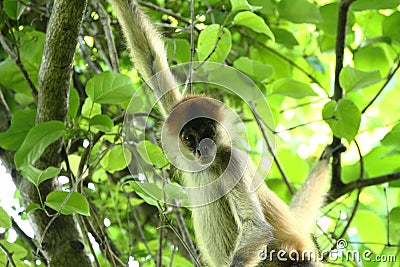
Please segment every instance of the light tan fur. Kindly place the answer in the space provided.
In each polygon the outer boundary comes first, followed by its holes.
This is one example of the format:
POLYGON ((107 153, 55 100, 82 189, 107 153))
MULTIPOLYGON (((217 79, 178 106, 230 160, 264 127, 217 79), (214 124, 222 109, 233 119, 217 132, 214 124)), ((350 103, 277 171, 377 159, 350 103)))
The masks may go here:
MULTIPOLYGON (((175 142, 180 129, 177 125, 182 121, 193 106, 189 105, 168 117, 172 110, 190 99, 194 100, 194 104, 206 109, 221 121, 224 129, 218 128, 215 140, 218 150, 222 153, 216 155, 215 160, 207 170, 194 173, 182 172, 183 184, 188 187, 205 185, 216 180, 220 180, 215 187, 189 195, 192 204, 206 202, 227 188, 232 188, 229 192, 211 203, 194 207, 192 214, 197 243, 200 249, 204 262, 211 267, 244 267, 263 266, 267 267, 312 266, 321 266, 320 262, 300 262, 278 261, 277 257, 261 262, 258 258, 259 252, 266 246, 271 250, 297 251, 300 255, 305 252, 315 251, 315 246, 311 238, 311 233, 319 210, 324 200, 324 188, 328 178, 328 159, 324 158, 318 161, 303 186, 293 198, 292 204, 288 206, 264 184, 255 192, 249 192, 251 181, 256 174, 253 166, 248 160, 248 156, 236 147, 234 142, 227 142, 224 133, 236 135, 230 141, 240 135, 236 132, 236 120, 226 113, 227 107, 222 105, 213 109, 206 105, 210 98, 202 96, 193 96, 183 99, 176 86, 175 79, 170 71, 165 71, 168 67, 164 45, 160 36, 134 0, 130 5, 126 0, 110 0, 127 40, 133 63, 143 77, 147 79, 161 71, 163 73, 152 80, 150 85, 157 97, 160 97, 168 91, 167 96, 161 99, 166 119, 165 130, 170 133, 165 137, 166 144, 175 142)), ((171 148, 171 153, 174 157, 174 148, 171 148)))

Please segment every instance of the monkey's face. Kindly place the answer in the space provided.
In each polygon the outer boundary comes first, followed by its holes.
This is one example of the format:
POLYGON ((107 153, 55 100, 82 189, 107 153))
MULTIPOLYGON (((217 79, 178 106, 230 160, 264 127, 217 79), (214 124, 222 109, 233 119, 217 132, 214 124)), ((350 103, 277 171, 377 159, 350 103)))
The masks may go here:
POLYGON ((195 118, 184 125, 179 134, 181 144, 183 144, 182 151, 189 159, 196 160, 200 160, 200 163, 204 164, 208 164, 212 162, 215 158, 217 151, 216 141, 217 129, 217 122, 211 119, 207 118, 195 118))
POLYGON ((162 132, 162 144, 165 154, 172 164, 179 169, 189 172, 199 172, 212 169, 207 167, 217 167, 222 170, 226 166, 230 159, 230 153, 232 146, 232 137, 229 129, 233 128, 233 122, 229 110, 224 104, 208 97, 196 96, 192 96, 185 99, 180 103, 176 105, 165 121, 162 132))

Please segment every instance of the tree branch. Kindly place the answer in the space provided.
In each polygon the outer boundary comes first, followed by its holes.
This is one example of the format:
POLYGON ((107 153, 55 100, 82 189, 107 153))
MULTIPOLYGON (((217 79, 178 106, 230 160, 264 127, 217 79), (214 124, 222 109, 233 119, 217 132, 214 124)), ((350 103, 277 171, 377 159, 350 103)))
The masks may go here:
MULTIPOLYGON (((339 7, 336 42, 336 50, 335 48, 336 56, 335 76, 334 87, 334 94, 332 99, 337 102, 343 97, 343 90, 339 82, 339 75, 343 67, 343 58, 346 39, 346 31, 348 16, 348 11, 351 4, 354 0, 341 0, 339 7)), ((334 191, 336 187, 341 187, 343 184, 341 177, 341 151, 337 151, 333 153, 332 168, 332 178, 331 187, 334 191)), ((332 143, 332 147, 337 147, 341 146, 341 139, 334 136, 332 143)))
POLYGON ((339 188, 331 189, 329 193, 330 198, 329 196, 328 202, 332 202, 333 200, 337 199, 345 194, 349 193, 354 190, 377 185, 389 182, 400 180, 400 171, 388 174, 360 180, 358 180, 345 184, 341 187, 339 188))

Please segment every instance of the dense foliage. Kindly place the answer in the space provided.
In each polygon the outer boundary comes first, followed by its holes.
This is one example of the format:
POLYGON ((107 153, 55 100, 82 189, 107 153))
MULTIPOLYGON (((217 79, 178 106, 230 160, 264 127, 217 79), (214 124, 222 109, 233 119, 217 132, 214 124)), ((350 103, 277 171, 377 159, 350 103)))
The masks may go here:
MULTIPOLYGON (((338 260, 333 256, 325 258, 334 266, 397 266, 400 259, 400 102, 400 0, 313 0, 217 0, 195 1, 192 15, 189 1, 155 0, 141 3, 165 37, 171 66, 195 60, 223 63, 245 73, 257 84, 270 108, 275 124, 263 128, 274 140, 272 167, 264 180, 286 202, 290 202, 292 189, 297 190, 326 145, 330 144, 333 138, 342 142, 348 150, 341 155, 341 163, 335 156, 328 202, 319 219, 315 232, 317 246, 324 252, 340 250, 343 254, 338 260), (358 251, 369 256, 358 262, 343 255, 348 251, 358 251), (191 55, 191 41, 194 49, 191 55)), ((166 184, 151 183, 144 187, 137 185, 143 175, 159 175, 172 178, 172 169, 166 160, 159 145, 157 109, 152 114, 153 125, 146 129, 145 140, 135 144, 138 152, 132 156, 123 144, 123 113, 138 112, 149 93, 142 93, 134 99, 134 110, 126 110, 131 97, 141 90, 142 81, 130 62, 119 26, 108 3, 90 0, 85 12, 75 55, 66 122, 51 120, 37 125, 38 78, 46 36, 46 28, 53 5, 51 1, 3 0, 0 6, 0 100, 11 121, 1 121, 0 151, 15 151, 12 166, 39 190, 41 184, 54 178, 63 188, 44 195, 39 194, 40 201, 18 209, 21 223, 28 218, 28 213, 53 209, 63 215, 76 216, 95 266, 119 266, 129 261, 132 266, 182 266, 193 266, 191 255, 197 257, 189 210, 158 201, 166 196, 184 201, 185 194, 177 183, 166 184), (49 146, 63 136, 61 166, 38 167, 35 163, 49 146), (146 172, 137 166, 146 165, 146 172)), ((36 254, 40 241, 26 235, 5 210, 0 207, 0 266, 44 266, 47 262, 36 254), (17 231, 19 238, 11 242, 8 238, 11 227, 17 231)), ((237 96, 216 88, 195 88, 227 103, 237 112, 248 128, 251 151, 256 160, 261 145, 270 140, 264 140, 249 106, 237 96)), ((27 203, 17 191, 15 197, 27 203)), ((260 113, 263 119, 270 121, 265 113, 260 113)))

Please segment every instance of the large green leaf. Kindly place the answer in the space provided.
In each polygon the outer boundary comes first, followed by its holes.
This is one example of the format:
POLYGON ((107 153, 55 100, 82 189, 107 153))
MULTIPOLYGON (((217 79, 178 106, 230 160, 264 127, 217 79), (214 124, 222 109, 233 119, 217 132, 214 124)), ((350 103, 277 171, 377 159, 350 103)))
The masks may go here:
MULTIPOLYGON (((60 212, 65 215, 68 215, 76 213, 86 216, 90 216, 89 204, 86 198, 81 194, 76 192, 72 192, 72 193, 66 202, 63 208, 60 212)), ((69 192, 58 191, 54 191, 48 194, 46 198, 45 205, 57 211, 61 210, 61 207, 65 201, 69 193, 69 192)))
POLYGON ((273 94, 277 94, 286 96, 298 99, 303 98, 309 96, 315 96, 317 95, 311 87, 307 84, 291 79, 279 79, 272 84, 271 89, 271 93, 273 94))
POLYGON ((16 153, 14 159, 17 169, 21 170, 24 166, 32 164, 41 156, 44 151, 48 146, 56 141, 63 136, 65 131, 65 127, 63 123, 59 121, 50 121, 38 125, 31 129, 28 133, 24 141, 16 153))
POLYGON ((370 72, 361 71, 347 66, 342 69, 342 70, 339 77, 339 81, 343 89, 347 92, 359 90, 374 84, 382 80, 379 70, 375 70, 370 72))
POLYGON ((9 129, 5 132, 0 134, 0 147, 9 150, 16 150, 20 147, 29 131, 35 124, 36 110, 26 110, 16 111, 11 120, 11 125, 9 129))
POLYGON ((279 2, 278 7, 279 14, 281 18, 284 18, 295 23, 313 23, 315 24, 321 22, 321 17, 318 9, 316 5, 312 4, 306 0, 283 0, 279 2))
POLYGON ((131 155, 130 151, 126 148, 124 148, 120 145, 113 147, 112 149, 108 151, 101 161, 102 164, 105 169, 110 172, 113 172, 125 169, 130 163, 131 161, 131 155))
POLYGON ((43 182, 50 179, 55 177, 56 176, 60 173, 60 168, 50 167, 44 170, 40 170, 36 168, 31 165, 25 165, 27 166, 23 167, 22 172, 23 176, 33 183, 36 186, 38 186, 43 182))
POLYGON ((264 34, 273 40, 275 40, 275 38, 273 34, 268 26, 262 18, 255 14, 249 11, 245 11, 237 14, 234 18, 234 24, 239 25, 247 27, 258 33, 260 33, 264 34))
POLYGON ((103 104, 120 104, 128 101, 133 95, 135 90, 131 80, 128 76, 111 71, 107 71, 102 73, 95 76, 88 81, 85 88, 87 95, 91 98, 93 102, 103 104))
POLYGON ((8 17, 14 20, 18 20, 23 13, 25 9, 27 6, 28 1, 26 0, 17 1, 13 0, 4 0, 3 4, 4 10, 8 17))
POLYGON ((217 24, 207 25, 207 29, 202 30, 198 39, 198 47, 197 45, 198 53, 198 57, 200 61, 206 60, 208 57, 208 61, 222 63, 225 59, 229 53, 232 45, 231 32, 226 28, 221 28, 221 26, 217 24))
POLYGON ((274 74, 274 71, 272 66, 268 64, 264 64, 260 62, 253 60, 250 59, 246 57, 241 57, 234 62, 234 67, 248 75, 255 80, 259 82, 261 82, 270 77, 274 74))
POLYGON ((165 167, 168 163, 168 161, 165 156, 161 148, 147 140, 143 141, 141 141, 137 146, 137 150, 141 157, 149 164, 151 164, 159 168, 165 167))
POLYGON ((341 99, 338 103, 331 101, 326 104, 323 109, 322 113, 324 118, 332 130, 333 134, 337 137, 347 139, 348 142, 351 142, 357 134, 360 126, 361 118, 361 113, 357 106, 351 101, 346 99, 341 99))
POLYGON ((7 213, 1 206, 0 208, 0 227, 3 228, 7 228, 5 229, 11 228, 12 224, 10 216, 7 213))

